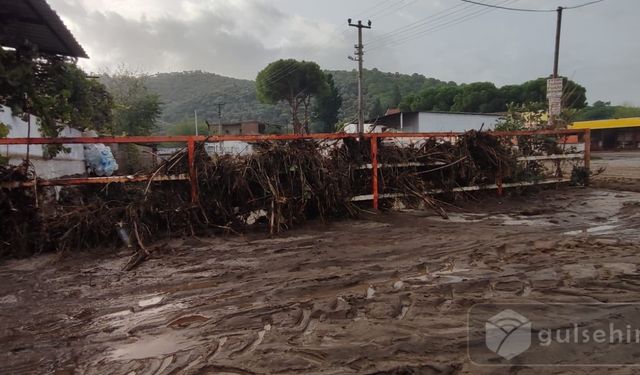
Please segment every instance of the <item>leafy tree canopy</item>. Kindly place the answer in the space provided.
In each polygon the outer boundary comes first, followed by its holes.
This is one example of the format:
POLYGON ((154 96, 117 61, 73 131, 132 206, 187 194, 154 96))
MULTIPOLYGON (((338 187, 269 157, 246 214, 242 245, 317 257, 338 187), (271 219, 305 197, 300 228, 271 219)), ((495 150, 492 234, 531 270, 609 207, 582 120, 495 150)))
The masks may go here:
POLYGON ((0 49, 0 103, 11 108, 14 114, 29 113, 39 117, 39 126, 43 135, 49 137, 56 137, 64 125, 80 129, 88 128, 100 131, 111 123, 112 98, 102 84, 90 78, 78 67, 72 59, 40 53, 33 47, 27 46, 19 50, 0 49))
POLYGON ((105 75, 100 78, 114 98, 113 119, 110 131, 116 135, 129 135, 133 136, 148 135, 152 133, 157 127, 157 122, 162 112, 162 104, 158 95, 149 92, 145 84, 146 76, 134 74, 123 69, 121 69, 113 75, 105 75))
POLYGON ((338 122, 339 118, 340 109, 342 105, 342 97, 336 86, 332 74, 327 74, 326 76, 327 88, 324 93, 318 96, 315 101, 314 110, 314 123, 313 130, 319 132, 326 133, 335 131, 335 127, 338 122))
MULTIPOLYGON (((406 96, 399 107, 405 111, 430 111, 477 112, 486 113, 506 111, 509 104, 522 105, 527 105, 539 110, 547 107, 546 91, 546 78, 540 78, 535 80, 528 81, 520 85, 507 85, 499 88, 489 82, 480 82, 458 85, 450 83, 446 85, 426 88, 418 94, 406 96)), ((583 108, 586 104, 586 92, 585 88, 576 83, 565 78, 563 101, 565 108, 578 109, 583 108)))
POLYGON ((328 88, 324 74, 316 63, 290 59, 284 60, 282 59, 271 63, 257 74, 256 89, 258 99, 261 103, 274 104, 284 100, 290 107, 292 124, 296 133, 301 133, 308 129, 310 114, 309 114, 312 96, 324 94, 328 88), (299 120, 300 110, 304 111, 304 124, 299 120))
POLYGON ((384 115, 385 111, 382 106, 380 99, 376 97, 373 102, 369 110, 369 114, 368 117, 371 118, 375 118, 380 117, 384 115))
POLYGON ((579 121, 596 120, 611 119, 633 117, 640 117, 640 108, 629 106, 612 106, 610 102, 596 101, 593 105, 585 107, 581 111, 577 113, 576 118, 579 121))

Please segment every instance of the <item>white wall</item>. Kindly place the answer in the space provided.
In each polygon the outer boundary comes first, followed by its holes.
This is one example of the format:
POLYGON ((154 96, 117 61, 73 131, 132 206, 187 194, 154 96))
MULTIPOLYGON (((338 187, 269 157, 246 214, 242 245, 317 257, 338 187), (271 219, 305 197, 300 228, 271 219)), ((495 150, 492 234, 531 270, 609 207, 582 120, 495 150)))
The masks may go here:
MULTIPOLYGON (((55 178, 70 175, 86 173, 84 158, 84 150, 81 144, 74 145, 64 145, 72 151, 69 153, 60 152, 54 159, 46 160, 43 157, 43 145, 30 145, 29 150, 30 160, 34 165, 36 173, 38 177, 47 178, 55 178)), ((26 138, 28 135, 28 122, 12 115, 11 109, 5 106, 0 106, 0 122, 10 127, 8 138, 26 138)), ((0 145, 0 154, 5 157, 9 157, 9 163, 13 165, 17 165, 21 163, 26 156, 27 150, 27 145, 0 145)), ((38 127, 38 119, 34 116, 30 116, 31 126, 31 137, 42 137, 38 127)), ((63 137, 81 137, 81 132, 75 129, 65 127, 58 136, 63 137)))
POLYGON ((481 126, 483 130, 492 130, 500 117, 499 115, 444 113, 419 112, 419 132, 462 132, 472 130, 480 130, 481 126))

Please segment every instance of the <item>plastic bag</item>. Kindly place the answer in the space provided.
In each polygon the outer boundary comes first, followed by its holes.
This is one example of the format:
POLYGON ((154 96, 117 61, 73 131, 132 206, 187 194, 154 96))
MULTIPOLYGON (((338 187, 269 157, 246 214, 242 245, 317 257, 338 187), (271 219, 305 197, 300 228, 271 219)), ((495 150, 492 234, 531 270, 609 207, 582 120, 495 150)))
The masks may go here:
POLYGON ((84 148, 85 163, 89 171, 98 176, 110 176, 118 169, 118 165, 109 147, 102 144, 87 144, 84 148))

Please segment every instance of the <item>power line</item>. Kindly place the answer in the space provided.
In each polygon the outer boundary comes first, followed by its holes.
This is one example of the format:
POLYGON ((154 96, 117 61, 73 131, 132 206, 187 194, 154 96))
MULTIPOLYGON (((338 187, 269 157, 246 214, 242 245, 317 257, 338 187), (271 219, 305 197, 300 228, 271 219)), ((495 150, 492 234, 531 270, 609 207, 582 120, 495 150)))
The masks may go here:
POLYGON ((430 21, 434 21, 440 19, 445 18, 451 15, 459 12, 473 7, 472 5, 466 5, 458 4, 458 5, 445 9, 432 15, 426 17, 402 27, 401 27, 379 36, 371 42, 366 45, 371 46, 377 44, 382 41, 389 39, 397 35, 405 33, 413 29, 418 29, 424 26, 430 21), (463 9, 459 9, 453 12, 447 13, 449 11, 460 7, 463 6, 463 9), (440 17, 436 17, 440 15, 440 17))
MULTIPOLYGON (((391 14, 396 12, 416 2, 418 0, 399 0, 387 5, 388 0, 383 0, 366 10, 363 14, 371 13, 375 9, 380 8, 381 5, 386 5, 371 14, 374 16, 368 17, 374 19, 403 2, 408 1, 408 2, 395 9, 391 14)), ((275 71, 265 78, 266 82, 274 83, 284 78, 294 71, 296 70, 296 64, 293 63, 286 65, 275 71)), ((329 45, 335 42, 335 39, 329 39, 324 43, 313 46, 314 51, 320 51, 329 45)), ((340 36, 343 36, 347 34, 349 30, 343 31, 340 36)))
MULTIPOLYGON (((380 43, 374 46, 371 50, 378 49, 386 45, 397 44, 414 39, 419 36, 435 31, 453 24, 461 23, 467 20, 491 11, 491 9, 485 9, 479 10, 472 5, 466 5, 462 9, 452 10, 456 7, 449 8, 434 15, 442 14, 440 16, 430 19, 430 23, 428 19, 423 21, 418 25, 397 31, 395 35, 390 35, 391 37, 396 36, 400 37, 395 39, 388 37, 380 43), (458 17, 453 17, 458 13, 458 17)), ((511 1, 518 1, 516 0, 500 0, 495 4, 505 4, 511 1)))
MULTIPOLYGON (((460 0, 467 3, 499 9, 505 10, 525 12, 556 12, 558 9, 535 9, 519 8, 507 7, 495 5, 488 4, 471 0, 460 0)), ((589 2, 574 6, 568 7, 560 7, 568 10, 572 9, 576 9, 598 3, 605 0, 595 0, 589 2)))
POLYGON ((380 6, 385 4, 386 2, 387 4, 387 0, 380 0, 380 1, 370 8, 359 15, 360 18, 367 18, 367 14, 375 9, 379 8, 380 6))
MULTIPOLYGON (((411 33, 395 41, 389 40, 370 49, 369 52, 371 52, 390 45, 399 45, 422 36, 441 30, 445 28, 459 24, 487 13, 493 11, 493 9, 485 9, 466 13, 456 18, 444 20, 442 22, 432 25, 428 28, 411 33)), ((500 4, 504 4, 517 0, 505 0, 500 4)))
POLYGON ((562 7, 565 9, 572 10, 570 9, 575 9, 587 6, 598 3, 603 1, 605 0, 594 0, 580 5, 569 7, 562 7))
POLYGON ((406 0, 400 0, 396 1, 393 1, 388 4, 384 7, 375 12, 367 17, 368 18, 374 19, 379 16, 399 5, 405 1, 406 0))

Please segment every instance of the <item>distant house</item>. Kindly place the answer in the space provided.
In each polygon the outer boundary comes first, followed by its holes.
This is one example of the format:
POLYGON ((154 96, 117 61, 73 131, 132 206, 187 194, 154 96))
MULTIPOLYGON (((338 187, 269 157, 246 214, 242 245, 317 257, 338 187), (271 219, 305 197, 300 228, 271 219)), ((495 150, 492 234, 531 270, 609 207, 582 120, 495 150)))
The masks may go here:
MULTIPOLYGON (((86 172, 84 153, 83 145, 79 144, 67 145, 66 146, 68 152, 60 152, 55 158, 51 159, 46 157, 46 145, 4 145, 0 146, 0 155, 7 158, 10 165, 19 165, 28 154, 38 176, 45 178, 55 178, 69 175, 82 174, 86 172)), ((13 115, 10 108, 5 106, 0 106, 0 122, 8 126, 9 130, 8 138, 42 137, 43 136, 36 125, 38 121, 37 117, 30 115, 26 115, 18 117, 13 115), (30 122, 24 120, 26 116, 30 116, 30 122), (31 130, 29 130, 29 122, 31 125, 31 130)), ((82 136, 82 131, 65 126, 59 134, 59 137, 78 137, 82 136)))
MULTIPOLYGON (((261 122, 255 121, 243 121, 245 122, 230 123, 222 124, 222 135, 250 135, 265 134, 266 124, 261 122)), ((212 130, 218 130, 217 125, 212 124, 212 130)))
POLYGON ((500 114, 478 113, 454 112, 429 112, 425 111, 417 112, 413 112, 387 111, 386 115, 373 119, 365 121, 376 129, 381 128, 388 130, 404 132, 463 132, 471 130, 492 130, 498 121, 502 117, 500 114))
POLYGON ((591 129, 591 149, 596 150, 627 149, 636 149, 640 148, 640 118, 637 117, 633 118, 628 118, 586 121, 581 121, 575 122, 568 128, 573 129, 591 129))

